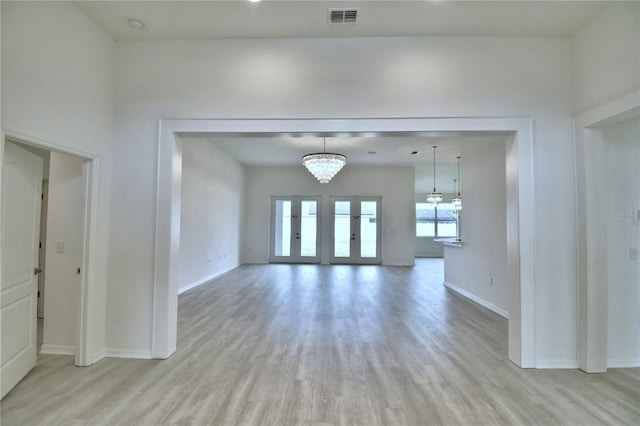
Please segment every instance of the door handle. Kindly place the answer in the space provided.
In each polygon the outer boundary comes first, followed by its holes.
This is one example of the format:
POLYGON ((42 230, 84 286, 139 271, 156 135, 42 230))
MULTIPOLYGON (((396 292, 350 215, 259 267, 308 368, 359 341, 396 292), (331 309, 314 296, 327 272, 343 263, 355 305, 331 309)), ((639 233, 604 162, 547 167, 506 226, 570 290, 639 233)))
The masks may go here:
POLYGON ((353 216, 353 219, 359 219, 360 217, 360 215, 356 215, 358 216, 353 216))
POLYGON ((33 271, 33 274, 36 275, 37 275, 43 272, 42 270, 36 267, 35 267, 33 271))

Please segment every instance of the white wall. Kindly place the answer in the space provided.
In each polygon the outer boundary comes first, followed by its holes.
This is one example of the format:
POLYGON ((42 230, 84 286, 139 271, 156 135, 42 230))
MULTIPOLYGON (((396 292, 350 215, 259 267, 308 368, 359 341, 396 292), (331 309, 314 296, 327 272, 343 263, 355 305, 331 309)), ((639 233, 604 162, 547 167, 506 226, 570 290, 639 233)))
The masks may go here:
POLYGON ((505 149, 505 138, 475 138, 461 144, 461 153, 463 164, 461 170, 463 208, 460 214, 460 236, 463 241, 463 247, 445 247, 445 281, 483 304, 504 315, 509 309, 509 284, 507 276, 506 194, 505 149))
POLYGON ((241 223, 244 216, 245 185, 244 168, 235 160, 223 152, 211 143, 199 138, 182 138, 182 190, 180 244, 179 288, 182 291, 204 282, 239 265, 242 230, 241 223))
POLYGON ((574 77, 573 81, 574 97, 574 111, 579 112, 632 92, 640 87, 640 3, 617 1, 609 5, 605 12, 576 34, 573 38, 573 59, 574 77))
POLYGON ((640 367, 640 333, 639 329, 640 307, 640 261, 630 259, 630 248, 640 248, 640 222, 635 217, 635 212, 640 206, 640 124, 637 117, 602 130, 606 145, 607 176, 606 177, 608 194, 604 195, 606 203, 603 209, 606 218, 607 276, 608 315, 607 334, 607 367, 640 367))
MULTIPOLYGON (((330 197, 344 195, 382 196, 382 263, 386 265, 413 265, 415 253, 414 169, 410 167, 363 167, 348 165, 335 176, 329 184, 321 184, 301 165, 297 167, 247 167, 247 194, 245 224, 246 228, 245 241, 245 263, 267 263, 269 259, 269 235, 270 199, 271 195, 293 195, 322 196, 320 218, 321 226, 328 231, 330 220, 330 197)), ((325 238, 321 238, 321 263, 329 264, 330 252, 330 239, 328 233, 325 238)))
POLYGON ((76 310, 80 278, 75 269, 82 266, 82 229, 84 206, 82 168, 83 160, 73 156, 53 152, 50 156, 49 197, 47 217, 46 263, 45 280, 44 331, 42 353, 57 353, 74 354, 76 335, 76 310), (63 253, 58 252, 57 243, 63 243, 63 253))
POLYGON ((429 258, 440 258, 444 257, 444 248, 442 243, 433 241, 433 238, 427 237, 416 237, 416 257, 429 258))
POLYGON ((105 305, 108 276, 107 254, 109 223, 111 152, 110 145, 114 121, 115 65, 115 42, 72 4, 67 2, 1 2, 2 13, 1 38, 2 129, 6 131, 65 150, 88 154, 100 158, 99 189, 99 207, 97 228, 95 281, 91 282, 90 301, 93 321, 89 326, 93 333, 93 350, 99 358, 105 347, 105 305))
MULTIPOLYGON (((147 351, 150 346, 153 259, 155 203, 158 118, 292 118, 526 116, 534 118, 536 199, 536 352, 540 357, 575 360, 575 209, 571 203, 556 204, 554 200, 574 198, 573 147, 571 121, 571 51, 568 39, 544 38, 441 37, 382 38, 125 42, 118 43, 117 131, 114 155, 110 274, 109 305, 118 307, 109 318, 109 346, 147 351), (128 208, 135 200, 136 210, 128 208)), ((259 261, 254 251, 246 253, 247 261, 259 261)))

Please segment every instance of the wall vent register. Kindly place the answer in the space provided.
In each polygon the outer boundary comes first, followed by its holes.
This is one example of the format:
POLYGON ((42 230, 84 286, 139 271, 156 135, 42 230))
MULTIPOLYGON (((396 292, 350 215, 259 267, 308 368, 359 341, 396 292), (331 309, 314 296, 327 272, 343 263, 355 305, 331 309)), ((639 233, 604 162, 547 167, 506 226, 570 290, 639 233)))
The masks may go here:
POLYGON ((358 22, 359 9, 355 8, 328 8, 329 24, 354 24, 358 22))

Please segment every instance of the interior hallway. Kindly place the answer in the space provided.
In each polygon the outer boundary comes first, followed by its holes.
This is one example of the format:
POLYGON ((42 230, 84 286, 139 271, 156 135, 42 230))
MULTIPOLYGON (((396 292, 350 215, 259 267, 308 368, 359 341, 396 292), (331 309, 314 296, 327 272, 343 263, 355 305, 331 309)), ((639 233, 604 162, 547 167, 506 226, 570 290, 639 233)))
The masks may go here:
POLYGON ((1 402, 1 422, 6 425, 39 424, 262 424, 635 424, 640 422, 640 369, 612 369, 606 374, 587 374, 577 370, 522 370, 507 360, 507 320, 444 288, 442 259, 417 259, 415 267, 288 265, 244 265, 179 297, 178 351, 167 360, 142 360, 107 358, 86 369, 73 366, 73 356, 39 355, 37 367, 1 402))

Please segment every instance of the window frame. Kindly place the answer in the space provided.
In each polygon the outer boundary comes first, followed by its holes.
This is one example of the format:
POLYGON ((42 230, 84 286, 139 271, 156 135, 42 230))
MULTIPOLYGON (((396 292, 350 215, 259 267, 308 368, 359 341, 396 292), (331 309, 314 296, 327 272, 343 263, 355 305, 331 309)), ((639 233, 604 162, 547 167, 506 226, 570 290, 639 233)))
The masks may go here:
MULTIPOLYGON (((416 219, 416 238, 431 238, 431 239, 447 237, 457 237, 457 232, 453 235, 439 235, 438 229, 440 221, 447 222, 455 224, 457 230, 457 223, 459 219, 457 215, 453 216, 454 220, 450 221, 446 221, 439 218, 438 210, 439 208, 438 206, 432 207, 434 211, 434 217, 433 221, 419 222, 422 223, 433 224, 434 235, 418 235, 418 216, 417 214, 419 205, 430 205, 426 202, 415 201, 416 219)), ((448 211, 456 211, 452 208, 450 209, 445 209, 448 211)), ((447 205, 451 203, 440 203, 447 205)))

